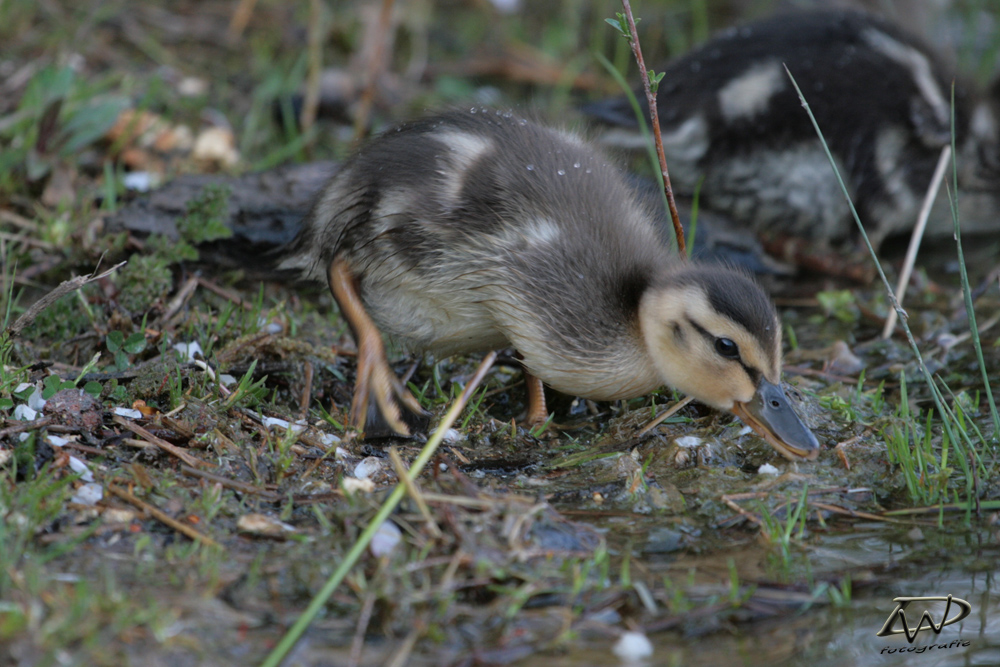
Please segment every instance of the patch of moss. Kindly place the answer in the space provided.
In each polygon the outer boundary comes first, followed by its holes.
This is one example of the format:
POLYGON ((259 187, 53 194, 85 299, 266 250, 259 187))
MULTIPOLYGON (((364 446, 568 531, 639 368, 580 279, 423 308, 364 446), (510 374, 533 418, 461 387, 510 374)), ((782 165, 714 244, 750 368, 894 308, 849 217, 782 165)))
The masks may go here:
POLYGON ((138 374, 128 385, 128 402, 140 399, 152 404, 160 397, 168 394, 171 382, 179 372, 180 364, 172 353, 162 356, 160 361, 142 367, 138 370, 138 374))
POLYGON ((208 185, 202 191, 200 196, 190 200, 187 204, 185 216, 178 221, 177 226, 182 239, 193 244, 198 244, 231 237, 233 232, 226 226, 225 222, 228 215, 228 202, 231 191, 228 186, 208 185))
POLYGON ((173 279, 168 260, 157 253, 152 255, 133 255, 129 262, 117 273, 117 282, 120 288, 119 302, 129 313, 140 313, 145 312, 160 299, 167 295, 173 285, 173 279))

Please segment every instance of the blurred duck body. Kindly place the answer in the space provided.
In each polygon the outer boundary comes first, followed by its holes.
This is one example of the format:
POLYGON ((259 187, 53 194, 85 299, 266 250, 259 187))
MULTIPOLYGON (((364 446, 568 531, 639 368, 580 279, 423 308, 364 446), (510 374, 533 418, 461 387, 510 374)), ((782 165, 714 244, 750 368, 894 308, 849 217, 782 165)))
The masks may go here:
MULTIPOLYGON (((785 13, 724 31, 704 45, 667 65, 658 93, 657 106, 671 178, 677 191, 691 196, 698 184, 703 205, 763 232, 834 242, 852 235, 856 225, 812 125, 784 68, 790 70, 817 120, 869 235, 876 241, 913 226, 942 149, 951 143, 951 90, 954 74, 928 46, 885 20, 860 12, 823 10, 785 13)), ((995 104, 977 101, 960 81, 955 88, 955 126, 961 186, 968 201, 962 211, 970 231, 1000 231, 1000 155, 995 104)), ((631 105, 623 98, 591 104, 583 110, 609 127, 603 141, 622 146, 640 146, 642 141, 631 105)), ((948 220, 934 231, 951 233, 946 198, 941 196, 933 218, 948 220)))
POLYGON ((579 137, 497 111, 476 108, 418 120, 385 132, 350 159, 320 195, 301 233, 288 249, 282 268, 299 270, 308 278, 327 281, 358 342, 358 377, 350 414, 353 427, 408 434, 424 414, 387 365, 381 333, 415 351, 447 356, 513 347, 522 360, 529 396, 528 421, 533 425, 546 421, 542 382, 563 393, 600 400, 630 398, 668 384, 713 407, 737 413, 787 458, 815 458, 819 443, 796 415, 780 387, 781 325, 771 301, 754 281, 742 272, 717 266, 704 267, 672 257, 652 217, 614 166, 579 137))

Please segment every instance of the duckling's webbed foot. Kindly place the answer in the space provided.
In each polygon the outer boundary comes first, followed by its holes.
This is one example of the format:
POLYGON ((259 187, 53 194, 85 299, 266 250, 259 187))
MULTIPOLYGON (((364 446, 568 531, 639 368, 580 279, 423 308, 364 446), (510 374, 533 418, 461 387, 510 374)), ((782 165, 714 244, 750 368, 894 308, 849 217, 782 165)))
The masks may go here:
POLYGON ((329 265, 328 274, 330 289, 343 315, 352 329, 358 350, 356 382, 349 417, 351 426, 364 432, 366 436, 411 435, 414 430, 426 425, 429 416, 389 368, 380 332, 363 307, 356 280, 344 258, 338 257, 329 265))

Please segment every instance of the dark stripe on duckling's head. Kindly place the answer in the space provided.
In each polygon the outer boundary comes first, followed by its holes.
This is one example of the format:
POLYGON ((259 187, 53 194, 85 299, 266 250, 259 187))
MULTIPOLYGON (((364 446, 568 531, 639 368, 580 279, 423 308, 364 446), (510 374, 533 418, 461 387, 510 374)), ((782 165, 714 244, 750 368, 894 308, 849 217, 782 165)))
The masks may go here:
POLYGON ((713 310, 741 326, 758 339, 762 348, 776 354, 780 352, 780 338, 779 321, 773 304, 765 292, 749 274, 730 268, 715 266, 691 266, 673 276, 671 281, 677 286, 696 285, 702 288, 713 310))

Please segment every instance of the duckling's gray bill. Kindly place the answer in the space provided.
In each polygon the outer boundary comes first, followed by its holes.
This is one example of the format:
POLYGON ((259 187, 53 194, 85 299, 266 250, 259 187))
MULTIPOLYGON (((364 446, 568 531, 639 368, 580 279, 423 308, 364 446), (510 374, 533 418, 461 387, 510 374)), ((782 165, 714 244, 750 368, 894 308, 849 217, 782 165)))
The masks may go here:
POLYGON ((801 420, 789 403, 787 398, 781 388, 762 378, 755 394, 751 401, 744 403, 735 403, 732 411, 771 444, 773 448, 788 459, 793 461, 802 458, 813 460, 817 458, 819 451, 819 444, 814 434, 801 420))

